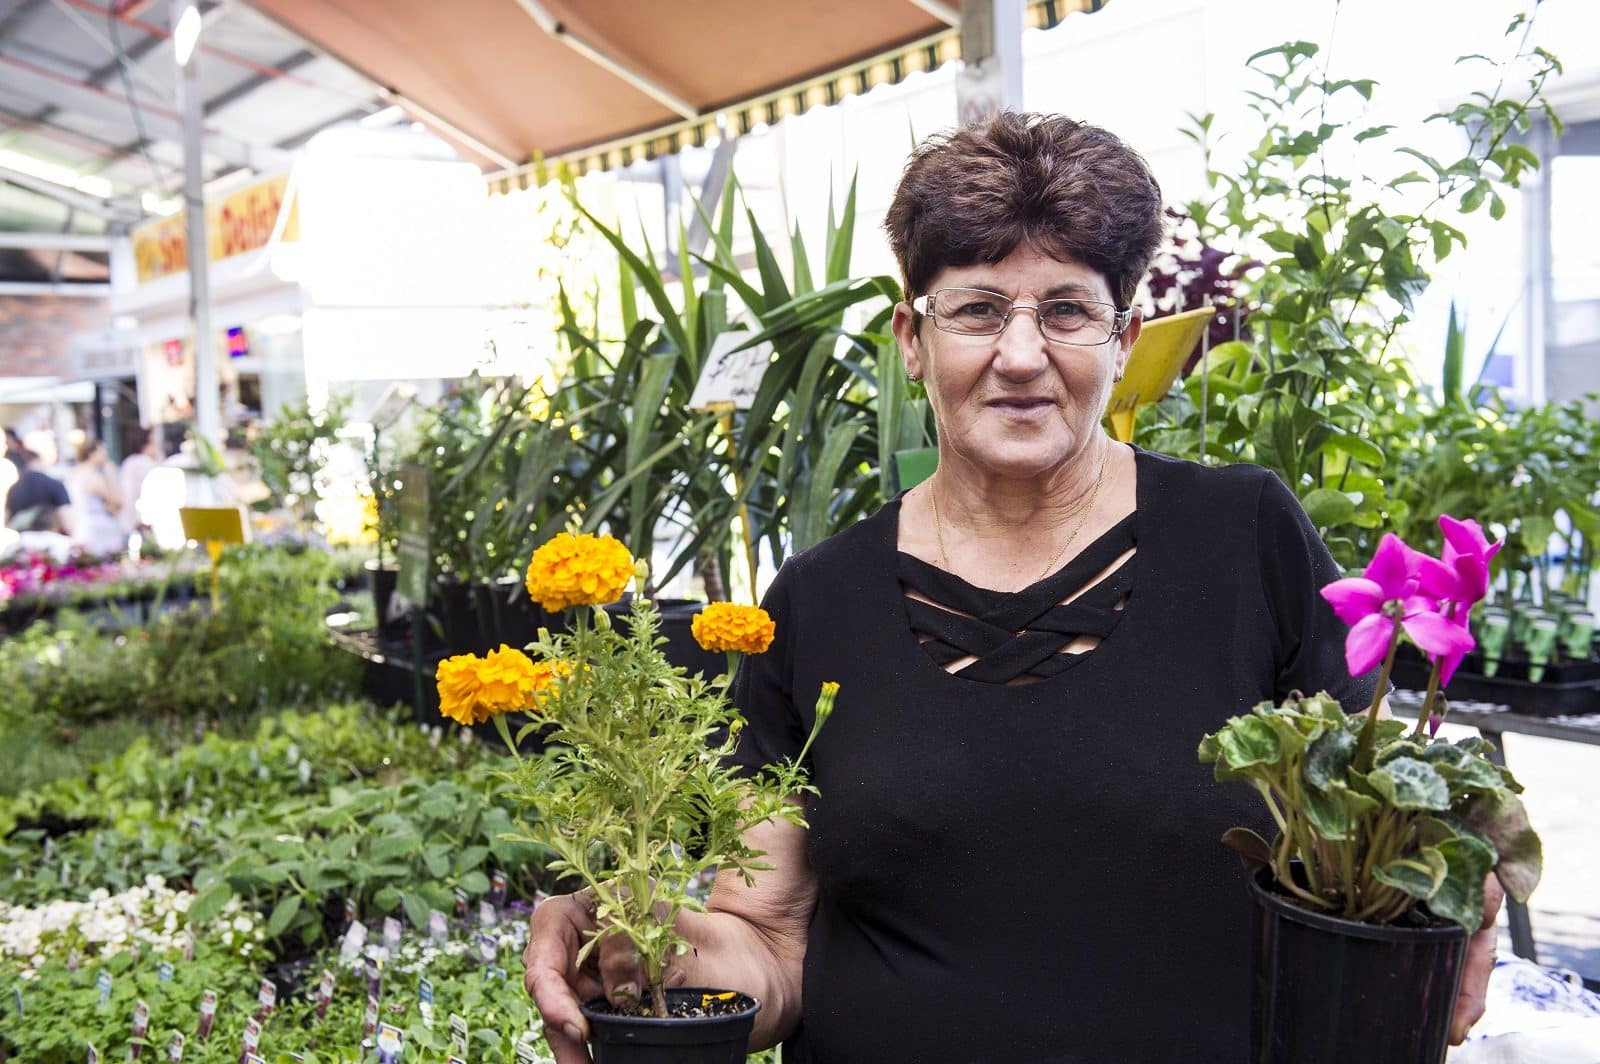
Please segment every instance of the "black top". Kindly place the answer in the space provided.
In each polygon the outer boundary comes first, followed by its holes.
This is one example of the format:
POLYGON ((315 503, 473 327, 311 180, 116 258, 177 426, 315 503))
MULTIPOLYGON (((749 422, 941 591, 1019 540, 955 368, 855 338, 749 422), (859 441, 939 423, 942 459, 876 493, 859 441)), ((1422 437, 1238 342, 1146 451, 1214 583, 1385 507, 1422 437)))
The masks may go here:
POLYGON ((22 471, 18 479, 7 491, 5 499, 6 512, 14 520, 12 527, 19 531, 57 531, 55 509, 70 505, 67 489, 59 480, 37 469, 27 469, 22 471))
POLYGON ((1340 574, 1294 497, 1271 473, 1248 465, 1213 469, 1137 451, 1137 512, 1083 550, 1064 570, 1017 594, 983 592, 896 551, 899 502, 784 563, 765 601, 778 626, 772 650, 744 660, 733 695, 748 719, 737 761, 751 767, 797 754, 821 681, 841 683, 835 711, 812 749, 807 851, 820 888, 804 963, 803 1042, 819 1064, 918 1062, 1243 1061, 1248 1048, 1250 909, 1239 861, 1217 840, 1236 823, 1270 834, 1260 798, 1245 784, 1218 785, 1195 753, 1202 735, 1260 700, 1326 688, 1352 709, 1369 702, 1374 680, 1351 680, 1342 661, 1343 628, 1316 591, 1340 574), (974 626, 910 608, 906 589, 978 617, 974 626), (947 672, 941 664, 977 654, 986 679, 947 672), (1054 653, 1081 633, 1100 643, 1081 655, 1054 653), (1087 584, 1091 589, 1067 608, 1055 604, 1087 584))

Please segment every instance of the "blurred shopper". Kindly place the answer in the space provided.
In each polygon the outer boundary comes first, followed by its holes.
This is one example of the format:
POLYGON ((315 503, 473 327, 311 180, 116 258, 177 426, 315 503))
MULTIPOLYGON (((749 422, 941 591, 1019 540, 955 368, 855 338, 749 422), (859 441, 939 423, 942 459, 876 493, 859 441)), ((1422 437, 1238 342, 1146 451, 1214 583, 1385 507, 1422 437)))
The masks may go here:
POLYGON ((124 535, 119 515, 123 508, 123 498, 118 483, 117 471, 101 441, 87 436, 79 445, 77 453, 78 462, 69 475, 68 486, 75 512, 76 537, 90 553, 100 555, 119 554, 124 546, 124 535))
POLYGON ((139 501, 146 478, 162 458, 159 439, 156 430, 140 430, 134 439, 134 448, 123 461, 120 468, 120 485, 123 502, 121 514, 121 524, 125 533, 130 534, 148 526, 140 510, 139 501))
POLYGON ((48 532, 71 536, 74 527, 68 490, 62 482, 41 469, 39 456, 28 450, 21 449, 9 453, 21 470, 18 480, 5 492, 5 525, 20 532, 48 532))

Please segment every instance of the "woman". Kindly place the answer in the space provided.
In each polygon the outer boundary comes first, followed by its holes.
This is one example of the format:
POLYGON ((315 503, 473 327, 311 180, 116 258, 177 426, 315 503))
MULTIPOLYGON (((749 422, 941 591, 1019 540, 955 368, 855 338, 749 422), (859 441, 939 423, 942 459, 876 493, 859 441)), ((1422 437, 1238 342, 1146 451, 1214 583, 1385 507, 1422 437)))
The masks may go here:
MULTIPOLYGON (((707 914, 685 914, 682 927, 697 949, 680 962, 679 982, 743 988, 763 1001, 754 1045, 794 1037, 817 1062, 1239 1061, 1248 1053, 1250 906, 1238 864, 1217 841, 1226 827, 1264 819, 1253 791, 1217 785, 1194 755, 1199 736, 1261 699, 1326 688, 1352 709, 1368 704, 1374 680, 1346 675, 1340 626, 1316 591, 1339 574, 1291 492, 1258 467, 1207 469, 1112 442, 1100 418, 1141 327, 1131 299, 1162 237, 1160 192, 1142 159, 1106 131, 1058 117, 1005 115, 920 146, 907 166, 886 221, 907 291, 893 318, 907 373, 925 384, 939 432, 938 472, 863 522, 785 563, 767 598, 779 645, 742 666, 734 693, 748 720, 739 760, 753 767, 796 754, 821 680, 841 681, 837 707, 812 751, 808 829, 768 824, 754 833, 773 866, 751 886, 720 877, 707 914)), ((547 901, 533 916, 526 977, 560 1064, 585 1060, 578 994, 636 995, 638 969, 621 943, 605 942, 597 972, 576 969, 572 957, 593 920, 583 897, 547 901)), ((1480 936, 1466 993, 1483 992, 1488 941, 1480 936)), ((1467 1001, 1457 1011, 1464 1024, 1482 1007, 1467 1001)))
POLYGON ((115 466, 111 462, 103 443, 92 437, 85 437, 77 447, 77 463, 69 474, 68 486, 73 500, 77 535, 86 550, 95 555, 112 555, 122 552, 125 542, 118 515, 122 511, 123 502, 115 466))

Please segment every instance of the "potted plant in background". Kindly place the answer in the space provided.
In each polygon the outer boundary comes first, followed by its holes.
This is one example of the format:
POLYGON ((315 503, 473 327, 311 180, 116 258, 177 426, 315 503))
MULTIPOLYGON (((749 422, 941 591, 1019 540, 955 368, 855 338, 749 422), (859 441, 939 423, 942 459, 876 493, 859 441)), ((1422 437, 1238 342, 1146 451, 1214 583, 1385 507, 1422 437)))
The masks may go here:
POLYGON ((1322 594, 1351 628, 1345 651, 1352 676, 1383 664, 1373 702, 1364 714, 1348 714, 1326 693, 1260 704, 1201 741, 1199 759, 1214 765, 1217 781, 1245 781, 1261 793, 1280 832, 1272 845, 1246 828, 1233 828, 1223 837, 1256 869, 1249 885, 1258 907, 1251 1059, 1258 1064, 1316 1064, 1358 1060, 1385 1064, 1435 1064, 1443 1059, 1468 939, 1483 919, 1485 878, 1493 871, 1509 896, 1524 901, 1537 883, 1542 861, 1539 839, 1529 825, 1514 777, 1486 756, 1492 746, 1479 736, 1452 743, 1435 735, 1447 708, 1440 691, 1473 643, 1467 616, 1488 587, 1488 563, 1500 545, 1488 543, 1477 523, 1444 517, 1447 543, 1441 559, 1422 554, 1391 534, 1384 537, 1363 575, 1332 582, 1322 594), (1416 727, 1378 715, 1401 639, 1416 643, 1434 668, 1416 727))
MULTIPOLYGON (((802 809, 786 797, 810 791, 800 765, 831 709, 838 685, 827 683, 817 697, 814 728, 798 758, 748 778, 724 763, 737 745, 741 720, 724 695, 731 672, 709 682, 670 664, 659 647, 659 616, 648 597, 634 595, 625 628, 600 607, 618 600, 631 580, 643 584, 647 576, 618 539, 563 531, 533 554, 526 581, 529 594, 549 610, 574 610, 568 632, 542 632, 527 654, 505 646, 483 658, 465 654, 440 663, 438 681, 442 713, 465 723, 492 720, 517 759, 504 775, 509 795, 531 814, 525 821, 526 838, 549 849, 551 870, 580 881, 593 896, 598 930, 584 946, 579 961, 609 936, 624 936, 638 953, 649 985, 636 1009, 613 1007, 603 996, 583 1003, 591 1025, 595 1063, 647 1060, 742 1060, 759 1001, 735 989, 664 988, 668 963, 689 948, 675 928, 679 912, 704 908, 695 888, 715 869, 736 871, 748 880, 767 867, 743 839, 747 829, 776 818, 803 825, 802 809), (535 733, 545 746, 538 756, 521 756, 519 743, 535 733), (513 736, 505 715, 518 710, 533 718, 513 736)), ((765 650, 772 637, 771 622, 759 608, 720 604, 699 625, 704 647, 732 652, 765 650)))

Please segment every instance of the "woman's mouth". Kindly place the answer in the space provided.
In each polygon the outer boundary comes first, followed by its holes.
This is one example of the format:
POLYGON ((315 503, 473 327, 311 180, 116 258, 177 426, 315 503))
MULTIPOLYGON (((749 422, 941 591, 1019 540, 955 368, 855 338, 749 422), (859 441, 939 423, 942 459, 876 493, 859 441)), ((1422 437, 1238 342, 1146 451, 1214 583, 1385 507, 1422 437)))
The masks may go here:
POLYGON ((1055 403, 1047 397, 1002 397, 987 401, 987 406, 1007 416, 1023 418, 1036 417, 1053 408, 1055 403))

